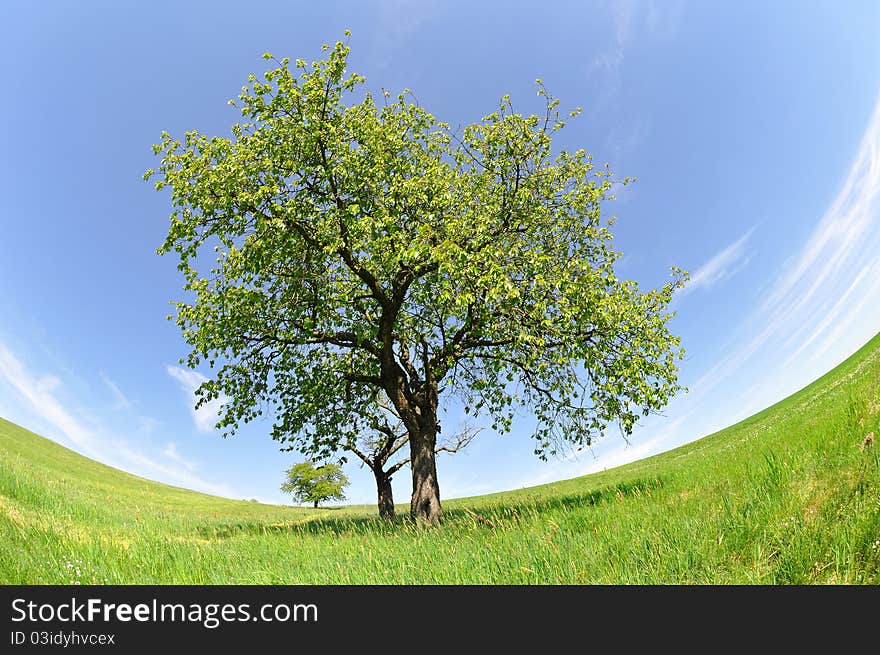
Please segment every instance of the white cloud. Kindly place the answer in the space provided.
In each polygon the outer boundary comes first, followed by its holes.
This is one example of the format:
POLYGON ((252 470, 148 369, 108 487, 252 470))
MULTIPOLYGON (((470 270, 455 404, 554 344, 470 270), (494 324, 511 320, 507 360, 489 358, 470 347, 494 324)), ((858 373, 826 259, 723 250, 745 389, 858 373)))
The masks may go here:
POLYGON ((752 335, 699 379, 693 388, 706 391, 739 369, 760 351, 772 359, 789 358, 779 366, 780 375, 768 377, 763 384, 762 402, 779 398, 779 389, 789 392, 792 384, 806 383, 846 357, 880 329, 880 286, 876 272, 880 256, 880 97, 862 140, 857 155, 839 192, 798 254, 777 279, 763 301, 744 323, 744 333, 752 335), (790 365, 795 363, 795 354, 801 370, 794 371, 790 365), (788 377, 789 384, 780 388, 779 381, 788 377))
POLYGON ((16 356, 4 345, 0 342, 0 378, 4 379, 39 416, 64 436, 70 443, 90 452, 94 446, 94 435, 58 401, 53 392, 61 386, 59 378, 50 375, 38 377, 30 373, 16 356))
MULTIPOLYGON (((607 449, 586 466, 576 468, 569 462, 560 462, 538 476, 523 481, 523 487, 584 474, 638 459, 692 440, 740 420, 799 389, 836 365, 880 331, 880 98, 838 195, 819 219, 814 230, 738 328, 739 339, 694 383, 683 380, 691 390, 688 395, 675 398, 666 411, 675 418, 658 433, 652 433, 650 425, 641 426, 632 442, 638 445, 607 449), (760 354, 760 365, 749 366, 760 354), (638 437, 649 439, 642 444, 638 437)), ((751 230, 699 268, 689 283, 697 288, 710 286, 730 276, 748 260, 745 250, 751 230)))
POLYGON ((117 439, 104 435, 99 429, 87 429, 54 393, 62 387, 62 382, 57 376, 33 374, 4 344, 0 342, 0 382, 4 382, 16 392, 30 415, 49 425, 49 432, 46 436, 62 442, 74 450, 109 465, 134 474, 204 492, 234 498, 238 496, 225 484, 216 484, 192 474, 196 465, 180 456, 172 442, 162 454, 173 461, 173 465, 167 465, 117 439))
POLYGON ((164 456, 182 465, 189 470, 192 470, 196 468, 197 464, 185 458, 178 452, 176 444, 173 442, 169 442, 166 448, 161 452, 164 456))
POLYGON ((178 466, 163 464, 141 452, 133 449, 126 445, 122 444, 118 446, 121 456, 143 476, 153 480, 160 480, 169 484, 175 484, 190 489, 229 498, 236 498, 239 496, 226 484, 216 484, 205 480, 192 473, 186 465, 183 470, 178 466))
POLYGON ((61 385, 61 381, 58 377, 50 375, 46 375, 37 380, 35 386, 38 393, 45 394, 49 394, 61 385))
POLYGON ((133 405, 131 403, 114 381, 109 378, 102 370, 99 375, 104 383, 110 391, 114 399, 114 404, 113 408, 118 411, 122 411, 130 409, 133 405))
POLYGON ((644 117, 639 117, 627 124, 622 122, 611 127, 606 137, 605 144, 615 161, 619 161, 637 149, 649 131, 650 118, 644 117))
MULTIPOLYGON (((877 272, 879 261, 870 267, 862 269, 850 286, 840 297, 833 306, 822 318, 809 337, 801 343, 799 347, 789 355, 783 367, 787 367, 796 361, 799 355, 818 339, 831 325, 837 323, 843 310, 847 307, 852 296, 860 287, 868 274, 872 272, 871 279, 877 281, 880 277, 877 272)), ((831 345, 827 340, 823 350, 831 345)))
MULTIPOLYGON (((379 3, 377 18, 377 27, 371 35, 374 46, 374 55, 377 59, 378 67, 385 68, 393 63, 395 53, 413 37, 418 31, 436 12, 441 5, 435 0, 384 0, 379 3)), ((351 38, 357 38, 359 34, 353 34, 351 38)))
POLYGON ((180 387, 186 395, 189 406, 196 428, 203 432, 211 432, 218 419, 218 414, 223 406, 229 402, 229 397, 221 396, 203 405, 199 409, 195 409, 197 398, 195 394, 196 389, 203 383, 209 379, 197 371, 186 370, 179 367, 167 365, 166 372, 179 383, 180 387))
POLYGON ((673 419, 668 420, 664 417, 656 417, 649 429, 642 430, 644 436, 651 437, 644 441, 635 441, 631 440, 623 445, 611 445, 603 438, 595 449, 589 448, 574 452, 547 466, 546 470, 523 480, 513 488, 522 488, 540 485, 561 479, 581 476, 619 466, 661 452, 670 440, 680 440, 684 433, 683 426, 693 413, 692 409, 683 412, 673 419))
POLYGON ((137 429, 144 434, 151 434, 162 424, 157 420, 148 416, 138 416, 136 419, 137 429))
POLYGON ((626 50, 630 43, 634 27, 634 3, 629 0, 622 0, 618 2, 613 2, 607 6, 607 14, 611 29, 609 31, 612 36, 608 49, 594 57, 587 72, 588 75, 599 75, 601 84, 597 87, 601 89, 601 94, 593 100, 593 108, 605 106, 618 93, 621 83, 621 73, 624 62, 626 50))
POLYGON ((646 21, 648 32, 655 37, 670 39, 676 36, 680 27, 685 4, 685 0, 652 0, 647 6, 646 21))
POLYGON ((466 480, 461 480, 453 476, 443 479, 443 492, 446 498, 451 499, 480 495, 497 491, 496 487, 490 482, 480 478, 480 476, 471 476, 466 480))
POLYGON ((687 284, 678 295, 682 296, 701 288, 710 288, 719 282, 732 276, 746 266, 750 260, 745 248, 754 228, 752 228, 738 239, 719 252, 693 272, 687 284))
POLYGON ((627 52, 635 41, 647 38, 652 41, 673 39, 677 33, 681 23, 684 5, 684 0, 656 0, 638 3, 634 0, 610 0, 605 6, 605 14, 608 25, 607 32, 611 37, 606 50, 594 57, 587 70, 587 75, 599 77, 599 95, 594 98, 591 104, 594 111, 607 106, 620 91, 627 52))
POLYGON ((132 416, 129 412, 134 406, 134 405, 115 382, 103 371, 99 371, 99 376, 109 391, 114 400, 112 409, 119 412, 126 412, 126 414, 133 422, 136 426, 138 431, 144 434, 152 434, 160 424, 159 421, 149 416, 137 415, 132 416))
POLYGON ((628 46, 632 37, 636 5, 633 0, 616 0, 608 6, 610 18, 614 33, 615 42, 618 46, 623 47, 628 46))

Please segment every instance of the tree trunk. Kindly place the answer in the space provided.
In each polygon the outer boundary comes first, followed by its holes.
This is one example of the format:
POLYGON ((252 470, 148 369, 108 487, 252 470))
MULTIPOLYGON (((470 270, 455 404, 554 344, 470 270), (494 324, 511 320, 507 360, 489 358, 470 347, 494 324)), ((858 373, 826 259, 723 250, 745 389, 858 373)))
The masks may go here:
POLYGON ((314 508, 317 509, 318 507, 318 502, 316 499, 314 502, 314 508))
POLYGON ((373 472, 376 478, 378 501, 378 511, 381 518, 392 520, 394 517, 395 511, 393 498, 392 481, 391 477, 386 475, 381 469, 373 472))
POLYGON ((442 514, 435 459, 436 428, 425 433, 409 434, 411 457, 412 483, 413 487, 410 513, 412 518, 418 522, 432 525, 441 523, 442 514))

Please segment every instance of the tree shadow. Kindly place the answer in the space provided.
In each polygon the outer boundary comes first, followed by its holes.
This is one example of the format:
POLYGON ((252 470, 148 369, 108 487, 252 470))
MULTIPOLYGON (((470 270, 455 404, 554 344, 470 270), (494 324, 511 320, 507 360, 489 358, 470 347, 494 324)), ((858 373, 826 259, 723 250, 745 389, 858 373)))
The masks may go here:
MULTIPOLYGON (((559 511, 567 511, 609 503, 625 498, 637 496, 663 486, 663 480, 658 477, 623 482, 588 491, 548 497, 535 495, 500 501, 473 508, 467 507, 450 507, 443 510, 444 526, 479 524, 491 529, 499 527, 499 523, 519 522, 537 514, 559 511)), ((203 539, 219 540, 248 535, 268 535, 273 534, 339 536, 348 534, 399 535, 401 531, 421 530, 421 526, 409 517, 407 506, 399 506, 394 519, 384 519, 378 516, 328 516, 324 514, 289 521, 270 523, 255 521, 245 521, 200 527, 197 531, 203 539)), ((344 508, 321 508, 325 511, 339 511, 344 508)))
POLYGON ((275 534, 309 534, 330 536, 347 533, 385 532, 394 533, 406 524, 413 524, 408 516, 397 515, 393 520, 382 519, 377 515, 371 516, 334 517, 323 515, 301 518, 296 520, 270 523, 255 521, 246 521, 227 523, 221 525, 203 526, 196 529, 201 538, 212 540, 221 540, 244 535, 275 534))
POLYGON ((556 496, 527 495, 514 499, 506 500, 474 508, 444 508, 444 520, 466 520, 483 519, 488 526, 495 518, 516 520, 525 512, 540 514, 561 510, 566 511, 608 503, 628 497, 638 496, 651 490, 660 488, 664 484, 661 478, 655 476, 651 478, 639 479, 619 483, 584 492, 574 492, 556 496))

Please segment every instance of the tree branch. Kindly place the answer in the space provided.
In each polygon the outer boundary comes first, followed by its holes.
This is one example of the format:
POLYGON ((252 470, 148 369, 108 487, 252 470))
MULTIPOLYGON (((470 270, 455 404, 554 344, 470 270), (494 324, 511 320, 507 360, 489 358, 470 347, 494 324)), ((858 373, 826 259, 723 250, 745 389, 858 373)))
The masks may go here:
POLYGON ((410 357, 409 349, 405 343, 399 338, 397 340, 399 344, 399 355, 403 367, 410 379, 411 383, 418 383, 419 379, 418 372, 412 363, 410 357))
POLYGON ((345 447, 353 453, 372 469, 373 465, 372 461, 361 451, 353 444, 349 444, 345 447))
POLYGON ((342 375, 345 380, 352 382, 358 382, 373 385, 378 387, 382 387, 382 379, 378 376, 374 376, 351 373, 343 373, 342 375))
POLYGON ((323 343, 345 347, 354 347, 362 349, 368 352, 378 358, 381 354, 380 349, 370 341, 359 336, 352 332, 341 331, 331 334, 320 334, 308 339, 304 340, 304 344, 319 344, 323 343))
POLYGON ((478 428, 466 426, 449 440, 444 442, 443 444, 435 448, 435 454, 442 452, 455 453, 467 447, 483 428, 478 428))
POLYGON ((406 465, 410 463, 410 458, 408 457, 398 462, 386 471, 386 475, 390 476, 397 472, 401 468, 406 465))

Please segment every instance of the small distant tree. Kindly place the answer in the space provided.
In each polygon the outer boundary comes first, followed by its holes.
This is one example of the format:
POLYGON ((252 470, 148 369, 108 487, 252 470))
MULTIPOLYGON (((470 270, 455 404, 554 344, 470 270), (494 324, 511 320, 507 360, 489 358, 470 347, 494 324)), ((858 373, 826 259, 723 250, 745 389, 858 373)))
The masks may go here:
POLYGON ((286 471, 286 480, 281 486, 281 491, 291 494, 295 501, 312 503, 316 509, 320 502, 331 500, 343 500, 345 496, 342 489, 350 483, 347 476, 343 473, 339 465, 332 463, 317 467, 311 462, 303 462, 296 464, 286 471))

